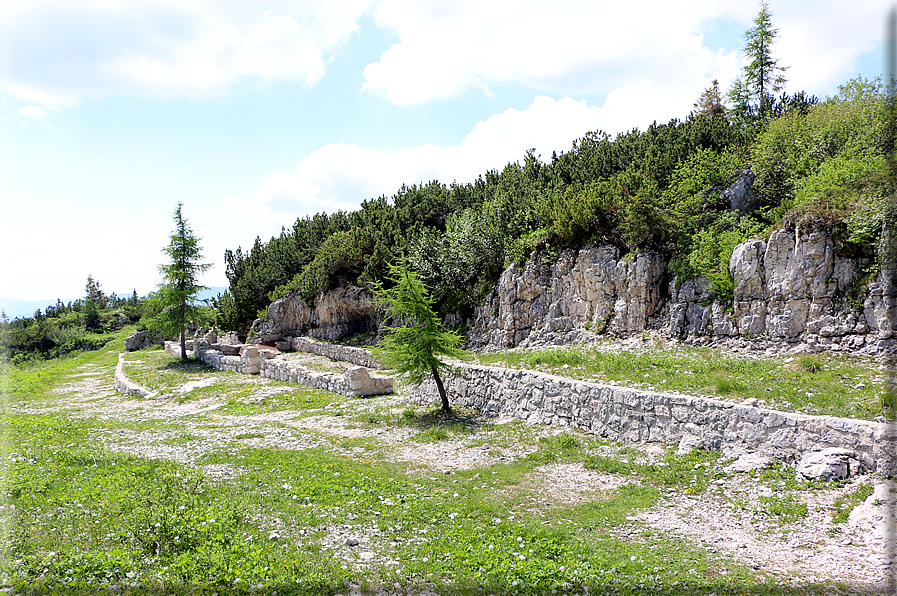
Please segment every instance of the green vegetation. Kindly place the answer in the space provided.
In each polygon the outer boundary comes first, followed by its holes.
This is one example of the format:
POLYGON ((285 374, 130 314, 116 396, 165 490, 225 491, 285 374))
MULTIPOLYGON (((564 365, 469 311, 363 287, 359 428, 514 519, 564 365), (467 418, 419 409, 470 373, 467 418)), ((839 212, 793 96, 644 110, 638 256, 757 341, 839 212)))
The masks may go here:
POLYGON ((832 523, 846 523, 851 513, 855 507, 863 503, 873 492, 873 485, 866 483, 862 483, 850 492, 837 498, 833 504, 834 513, 832 523))
POLYGON ((409 271, 405 261, 391 267, 391 277, 392 287, 388 289, 379 284, 375 284, 375 296, 385 312, 384 320, 388 323, 393 323, 375 351, 377 357, 385 368, 393 369, 399 374, 407 375, 412 382, 419 383, 426 377, 432 376, 440 395, 443 413, 451 413, 451 407, 438 370, 445 366, 440 357, 460 356, 463 352, 457 348, 462 338, 455 332, 445 330, 440 319, 432 308, 433 302, 426 288, 413 272, 409 271))
POLYGON ((779 31, 773 28, 768 2, 763 0, 759 11, 753 22, 753 27, 746 31, 743 53, 748 62, 745 66, 741 75, 733 82, 729 95, 734 104, 732 112, 735 117, 748 120, 766 119, 773 108, 776 93, 781 91, 786 81, 784 74, 786 67, 779 66, 778 61, 772 58, 771 48, 779 31))
POLYGON ((150 321, 150 327, 159 330, 167 336, 179 335, 181 360, 187 363, 186 336, 186 327, 189 323, 197 326, 209 317, 206 309, 197 303, 197 294, 207 288, 198 284, 198 277, 213 266, 202 262, 202 251, 199 242, 182 213, 183 204, 179 202, 173 214, 175 229, 170 236, 170 243, 162 249, 171 261, 158 267, 163 276, 163 281, 151 296, 158 312, 150 321))
POLYGON ((624 251, 657 251, 669 257, 673 272, 683 278, 707 275, 719 300, 733 297, 727 263, 736 244, 753 237, 762 237, 777 227, 824 228, 835 234, 845 255, 873 257, 875 253, 886 208, 886 93, 880 82, 857 79, 844 84, 837 95, 822 101, 802 94, 774 96, 778 66, 758 54, 759 73, 746 73, 745 111, 740 117, 723 110, 718 89, 706 91, 689 117, 611 137, 598 130, 574 142, 570 151, 553 155, 545 162, 531 152, 502 170, 489 171, 473 182, 402 187, 393 197, 366 201, 357 212, 305 217, 266 244, 258 239, 250 251, 227 251, 225 257, 230 288, 216 303, 219 326, 242 330, 271 301, 295 290, 308 302, 320 292, 343 284, 389 284, 389 265, 403 255, 432 292, 436 312, 468 314, 480 303, 508 264, 525 260, 536 249, 554 255, 558 249, 593 243, 611 243, 624 251), (746 213, 734 212, 721 192, 745 170, 753 171, 757 207, 746 213))
MULTIPOLYGON (((127 415, 111 417, 105 399, 71 410, 70 393, 84 391, 68 384, 90 371, 105 383, 115 365, 115 347, 14 372, 0 458, 4 481, 0 498, 0 581, 19 592, 38 594, 92 594, 100 592, 165 595, 208 594, 346 594, 350 582, 370 591, 397 584, 411 591, 429 589, 440 594, 535 594, 558 593, 788 594, 805 592, 780 586, 764 575, 701 547, 653 530, 636 520, 640 511, 660 505, 671 491, 739 502, 717 483, 730 481, 718 454, 698 450, 681 457, 670 450, 648 458, 639 446, 622 447, 579 433, 542 434, 521 423, 492 426, 464 412, 448 417, 437 411, 389 413, 389 398, 357 400, 257 377, 215 372, 198 365, 184 365, 159 352, 145 351, 128 355, 127 373, 179 398, 184 413, 171 415, 179 401, 134 401, 127 415), (357 411, 353 419, 371 431, 411 433, 411 445, 450 441, 490 451, 491 462, 447 473, 393 461, 391 447, 364 437, 348 439, 303 428, 259 422, 257 416, 282 410, 293 420, 330 414, 334 421, 345 410, 357 411), (546 500, 542 484, 557 474, 547 467, 574 464, 620 479, 615 488, 589 492, 572 502, 546 500), (146 448, 180 449, 192 455, 189 465, 162 458, 146 448), (198 413, 185 402, 202 400, 204 412, 198 413), (229 470, 226 481, 215 477, 210 471, 229 470), (190 381, 196 388, 184 394, 176 390, 190 381), (20 409, 40 403, 40 413, 20 409)), ((807 514, 800 493, 816 486, 794 481, 794 470, 781 465, 754 477, 776 493, 745 512, 757 522, 784 529, 807 514)))
POLYGON ((637 351, 620 350, 602 351, 600 346, 595 348, 572 347, 524 352, 485 353, 470 355, 472 361, 482 364, 534 369, 579 379, 623 384, 627 386, 677 391, 736 399, 755 398, 777 408, 819 414, 870 419, 890 413, 882 379, 875 364, 867 359, 846 356, 808 355, 797 357, 764 358, 728 355, 712 350, 679 345, 673 348, 658 345, 637 351))
POLYGON ((139 324, 145 310, 145 301, 137 296, 136 290, 127 298, 103 292, 100 282, 89 275, 85 287, 85 297, 65 304, 60 300, 42 311, 38 309, 32 317, 20 317, 10 321, 4 313, 0 319, 0 360, 21 364, 46 360, 86 350, 95 350, 105 345, 115 337, 118 330, 127 325, 139 324))

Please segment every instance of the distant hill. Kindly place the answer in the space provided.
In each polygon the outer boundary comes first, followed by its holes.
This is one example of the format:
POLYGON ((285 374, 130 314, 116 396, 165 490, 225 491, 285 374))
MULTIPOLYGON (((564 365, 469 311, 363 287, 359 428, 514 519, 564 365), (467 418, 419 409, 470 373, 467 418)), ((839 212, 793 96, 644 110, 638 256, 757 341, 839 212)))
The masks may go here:
MULTIPOLYGON (((48 306, 56 304, 57 300, 56 298, 44 300, 32 301, 24 301, 0 297, 0 308, 10 320, 17 318, 32 317, 37 309, 45 310, 48 306)), ((226 286, 224 287, 213 287, 199 294, 201 299, 206 299, 214 297, 228 289, 226 286)), ((65 298, 61 300, 66 303, 76 300, 81 297, 74 298, 65 298)), ((119 294, 119 296, 125 298, 130 297, 130 293, 119 294)))

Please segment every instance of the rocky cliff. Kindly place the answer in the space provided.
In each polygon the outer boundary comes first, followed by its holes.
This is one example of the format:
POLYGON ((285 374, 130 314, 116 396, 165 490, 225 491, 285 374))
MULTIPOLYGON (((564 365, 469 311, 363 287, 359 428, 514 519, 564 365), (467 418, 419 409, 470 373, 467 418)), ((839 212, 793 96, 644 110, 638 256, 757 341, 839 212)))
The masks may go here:
POLYGON ((587 246, 578 250, 564 250, 554 259, 543 253, 534 255, 523 267, 511 266, 505 271, 484 305, 477 309, 470 330, 471 347, 490 350, 589 341, 597 334, 631 335, 650 328, 694 342, 740 344, 755 350, 794 351, 844 350, 874 354, 890 350, 894 344, 896 291, 881 273, 869 282, 861 305, 846 299, 870 259, 838 255, 836 241, 827 233, 806 231, 799 228, 773 231, 768 240, 753 239, 736 247, 729 265, 735 285, 733 301, 715 301, 706 278, 681 281, 672 277, 662 256, 651 254, 622 255, 612 246, 587 246))
MULTIPOLYGON (((484 350, 589 342, 605 334, 628 336, 650 329, 697 344, 710 343, 741 346, 758 352, 842 350, 871 354, 887 352, 897 345, 897 291, 883 272, 861 285, 860 281, 870 259, 840 254, 837 241, 828 234, 795 228, 775 230, 767 240, 750 240, 735 248, 729 264, 735 287, 732 301, 715 300, 707 279, 678 280, 669 271, 664 256, 647 253, 622 255, 614 246, 589 246, 552 255, 537 252, 521 267, 513 265, 505 270, 483 306, 478 307, 470 323, 470 348, 484 350)), ((293 293, 271 304, 266 317, 253 323, 254 341, 267 341, 302 335, 333 341, 345 336, 378 329, 378 309, 369 291, 350 285, 320 294, 310 306, 293 293)))
POLYGON ((306 335, 320 339, 332 341, 352 334, 376 330, 378 326, 378 310, 372 295, 366 289, 355 286, 347 286, 325 292, 316 297, 313 305, 307 304, 294 292, 272 303, 268 308, 266 317, 256 320, 250 329, 254 341, 270 341, 292 336, 306 335))

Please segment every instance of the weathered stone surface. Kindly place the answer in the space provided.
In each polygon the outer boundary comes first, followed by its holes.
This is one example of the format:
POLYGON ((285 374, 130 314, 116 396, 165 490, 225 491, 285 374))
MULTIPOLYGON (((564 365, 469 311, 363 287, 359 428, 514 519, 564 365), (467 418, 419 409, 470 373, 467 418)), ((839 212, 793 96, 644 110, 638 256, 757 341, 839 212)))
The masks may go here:
POLYGON ((348 335, 377 329, 378 321, 378 308, 369 292, 363 288, 352 286, 346 286, 322 293, 316 297, 312 306, 308 305, 294 292, 274 302, 268 307, 267 316, 254 322, 251 329, 254 341, 277 341, 290 336, 305 335, 332 341, 348 335))
POLYGON ((649 329, 662 329, 671 336, 727 344, 740 341, 754 349, 770 351, 799 351, 846 350, 878 355, 892 348, 897 338, 897 290, 888 281, 886 271, 868 284, 869 294, 861 309, 850 305, 845 295, 869 260, 865 257, 852 258, 837 254, 836 241, 827 233, 805 231, 799 227, 775 230, 766 241, 754 238, 736 247, 728 264, 735 285, 731 303, 717 300, 707 279, 700 277, 688 280, 671 279, 661 256, 650 254, 623 255, 614 246, 587 246, 579 250, 563 250, 555 259, 544 253, 537 253, 521 267, 514 265, 505 270, 483 306, 476 309, 469 334, 470 348, 489 350, 585 342, 606 331, 623 337, 649 329))
POLYGON ((565 249, 552 263, 544 254, 537 253, 521 268, 513 264, 504 271, 495 289, 487 299, 486 304, 476 309, 470 337, 474 347, 504 348, 554 342, 553 338, 572 331, 594 330, 598 332, 609 330, 619 333, 632 333, 643 329, 662 303, 661 282, 666 270, 662 256, 651 254, 639 254, 621 260, 618 248, 610 246, 587 246, 578 251, 565 249))
POLYGON ((753 453, 747 453, 740 456, 739 459, 723 468, 723 471, 727 473, 740 472, 749 472, 755 470, 762 470, 771 466, 773 462, 771 458, 753 453))
POLYGON ((144 330, 133 333, 125 339, 125 350, 129 352, 139 350, 152 345, 161 344, 163 340, 155 334, 144 330))
POLYGON ((825 480, 840 480, 863 472, 865 467, 856 452, 845 448, 833 447, 805 454, 801 459, 797 467, 798 476, 808 480, 820 479, 825 480))
POLYGON ((752 185, 755 177, 753 172, 749 169, 739 171, 735 180, 729 187, 722 191, 722 195, 729 203, 729 209, 743 215, 752 211, 760 205, 757 197, 753 190, 752 185))
POLYGON ((765 254, 766 244, 763 240, 755 239, 742 243, 735 248, 729 263, 730 272, 734 280, 737 280, 734 289, 734 301, 739 302, 747 302, 766 297, 763 258, 765 254))
MULTIPOLYGON (((825 474, 835 478, 843 469, 854 475, 873 468, 885 475, 897 475, 892 464, 894 444, 897 439, 897 426, 886 423, 773 411, 753 403, 737 403, 701 397, 659 393, 573 380, 546 374, 453 362, 443 376, 446 390, 454 403, 474 408, 490 415, 505 415, 535 422, 576 427, 612 440, 677 442, 684 452, 696 447, 739 455, 745 453, 792 462, 804 459, 806 475, 825 474), (589 396, 580 402, 574 396, 589 396)), ((432 404, 439 398, 432 380, 412 388, 411 399, 419 404, 432 404)))

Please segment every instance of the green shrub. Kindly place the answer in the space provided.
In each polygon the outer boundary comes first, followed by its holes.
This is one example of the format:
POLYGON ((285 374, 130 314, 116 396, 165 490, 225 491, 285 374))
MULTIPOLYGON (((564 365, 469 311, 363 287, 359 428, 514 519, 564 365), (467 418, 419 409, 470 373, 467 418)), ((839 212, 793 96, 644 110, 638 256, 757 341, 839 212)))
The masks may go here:
POLYGON ((879 81, 869 81, 859 78, 842 86, 839 95, 813 107, 805 114, 793 112, 772 121, 753 147, 753 169, 756 175, 754 188, 763 204, 770 207, 776 207, 792 199, 799 190, 807 188, 801 196, 805 198, 820 190, 825 190, 832 185, 850 178, 851 172, 858 173, 870 169, 862 164, 882 154, 881 138, 884 125, 883 111, 884 95, 879 81), (834 158, 840 158, 840 162, 819 173, 824 162, 834 158))
POLYGON ((622 205, 615 195, 615 185, 607 181, 600 181, 580 186, 576 185, 554 190, 536 206, 539 218, 555 237, 560 246, 577 246, 590 241, 605 242, 619 241, 622 205))

